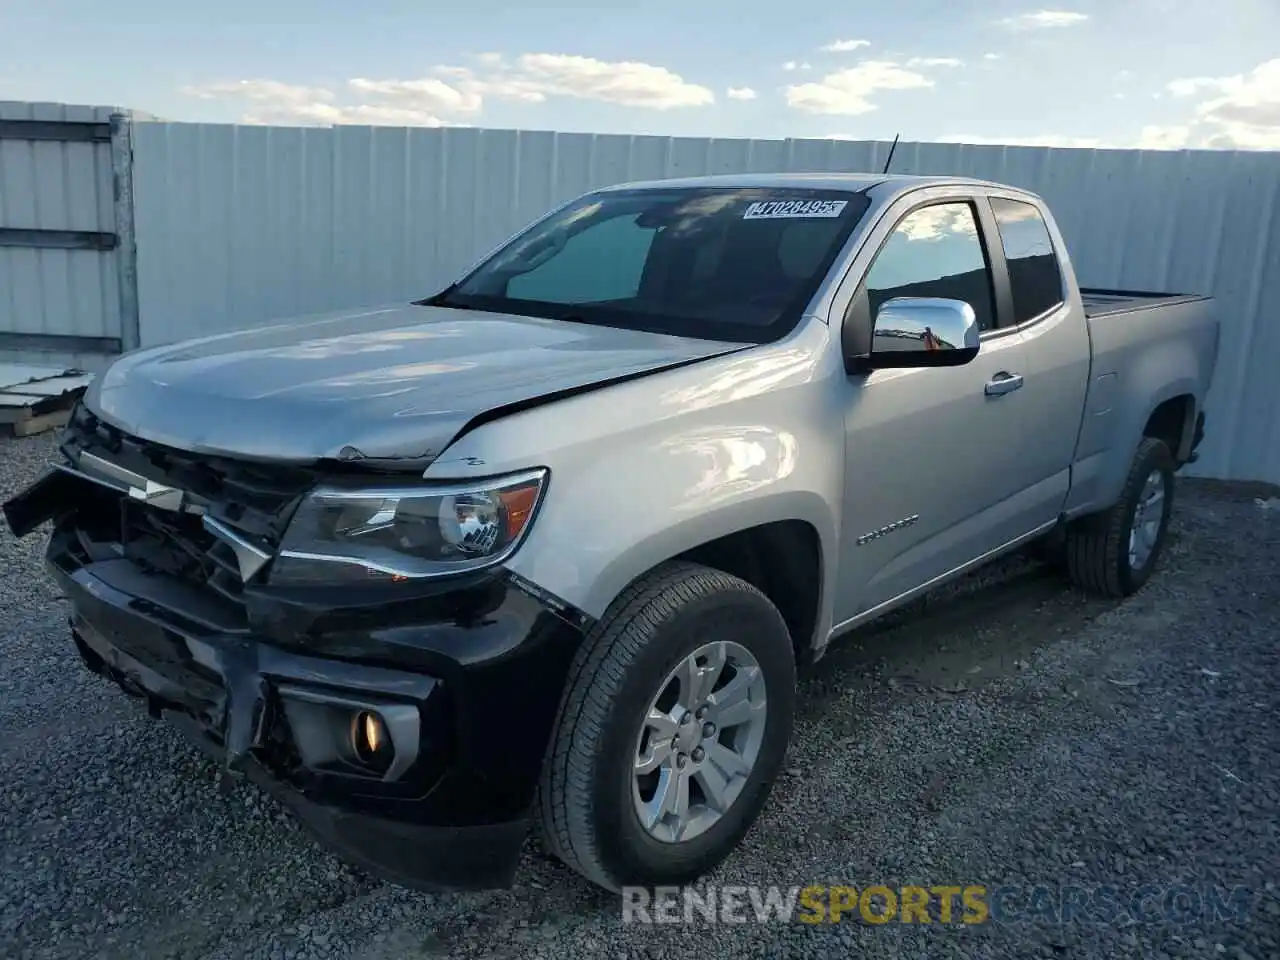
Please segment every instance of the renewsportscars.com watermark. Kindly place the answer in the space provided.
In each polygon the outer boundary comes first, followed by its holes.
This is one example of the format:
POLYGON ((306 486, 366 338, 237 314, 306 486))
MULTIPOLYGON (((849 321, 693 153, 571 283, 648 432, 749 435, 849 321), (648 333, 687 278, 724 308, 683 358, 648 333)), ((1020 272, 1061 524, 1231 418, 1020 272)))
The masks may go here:
POLYGON ((1067 924, 1098 925, 1162 924, 1185 926, 1248 922, 1257 896, 1246 886, 1188 885, 1145 885, 1129 888, 1111 886, 955 884, 927 886, 874 884, 860 887, 840 885, 778 886, 624 887, 622 891, 622 919, 624 923, 665 924, 719 923, 886 924, 1067 924))

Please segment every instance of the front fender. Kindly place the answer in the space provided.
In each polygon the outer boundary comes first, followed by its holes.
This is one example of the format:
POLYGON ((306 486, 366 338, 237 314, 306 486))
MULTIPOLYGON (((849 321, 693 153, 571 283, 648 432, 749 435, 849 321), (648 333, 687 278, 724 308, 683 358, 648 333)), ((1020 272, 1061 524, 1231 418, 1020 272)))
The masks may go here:
MULTIPOLYGON (((518 556, 513 569, 571 601, 597 618, 629 584, 664 562, 717 539, 764 524, 792 520, 804 521, 817 532, 823 573, 834 570, 834 565, 826 560, 837 555, 831 532, 835 523, 830 506, 815 492, 782 489, 766 492, 758 488, 754 496, 739 501, 697 506, 700 497, 690 497, 681 509, 654 511, 641 524, 632 520, 623 525, 602 527, 601 534, 579 544, 575 562, 553 548, 549 555, 532 548, 518 556)), ((599 503, 596 515, 613 511, 613 504, 599 503)), ((822 583, 822 597, 830 596, 832 584, 822 583)), ((825 630, 818 630, 816 635, 825 636, 825 630)))
POLYGON ((817 491, 828 488, 834 468, 828 445, 780 426, 760 424, 725 424, 713 428, 691 427, 645 445, 615 444, 600 457, 571 470, 553 467, 547 496, 530 536, 509 565, 513 571, 598 618, 629 583, 666 560, 728 534, 775 521, 801 520, 815 527, 823 557, 835 556, 833 503, 817 491))
MULTIPOLYGON (((629 583, 661 563, 719 537, 774 521, 800 520, 815 528, 823 559, 836 557, 845 449, 843 420, 821 362, 826 327, 782 343, 749 350, 543 406, 485 425, 463 438, 427 471, 428 480, 543 466, 550 469, 548 489, 528 537, 507 565, 516 574, 597 618, 629 583)), ((824 562, 821 596, 831 597, 836 564, 824 562)))

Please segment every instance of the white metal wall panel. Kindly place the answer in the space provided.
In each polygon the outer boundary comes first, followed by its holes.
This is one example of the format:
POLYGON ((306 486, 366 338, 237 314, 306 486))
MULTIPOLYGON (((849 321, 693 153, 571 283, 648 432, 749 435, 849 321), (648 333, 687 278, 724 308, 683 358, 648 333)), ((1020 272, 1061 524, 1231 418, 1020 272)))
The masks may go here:
MULTIPOLYGON (((0 332, 120 338, 121 334, 119 289, 115 253, 102 251, 0 247, 0 332)), ((65 142, 4 139, 0 141, 0 226, 9 228, 96 231, 114 232, 114 191, 110 142, 65 142)), ((0 120, 91 121, 109 123, 113 108, 44 103, 0 102, 0 120)))
MULTIPOLYGON (((283 128, 139 122, 134 129, 134 181, 142 344, 154 344, 261 323, 271 318, 422 296, 448 282, 480 255, 545 210, 590 188, 628 180, 734 172, 880 170, 889 154, 888 142, 671 138, 450 128, 283 128)), ((1110 151, 903 143, 894 155, 893 172, 969 175, 1023 186, 1044 194, 1056 213, 1084 285, 1211 293, 1218 298, 1224 333, 1203 459, 1193 470, 1204 475, 1280 482, 1280 212, 1280 155, 1263 153, 1110 151)))
POLYGON ((81 370, 87 373, 99 374, 104 371, 115 358, 112 354, 37 350, 10 350, 0 350, 0 366, 13 364, 81 370))
POLYGON ((887 145, 832 141, 770 141, 614 136, 454 128, 414 129, 345 126, 330 129, 140 122, 134 125, 134 187, 142 344, 159 343, 323 310, 420 296, 449 281, 480 255, 553 206, 591 188, 627 180, 745 171, 862 169, 887 154, 887 145))

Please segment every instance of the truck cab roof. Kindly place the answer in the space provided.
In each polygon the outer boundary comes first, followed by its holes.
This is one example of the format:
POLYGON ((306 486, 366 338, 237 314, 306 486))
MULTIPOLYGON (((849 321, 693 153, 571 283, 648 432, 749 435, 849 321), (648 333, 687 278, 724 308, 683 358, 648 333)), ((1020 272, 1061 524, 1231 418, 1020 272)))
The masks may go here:
POLYGON ((724 174, 623 183, 604 188, 600 192, 619 190, 701 188, 785 188, 841 190, 857 193, 866 192, 883 185, 895 188, 895 192, 932 186, 953 185, 1008 188, 1003 185, 972 178, 950 176, 825 172, 801 173, 724 174))

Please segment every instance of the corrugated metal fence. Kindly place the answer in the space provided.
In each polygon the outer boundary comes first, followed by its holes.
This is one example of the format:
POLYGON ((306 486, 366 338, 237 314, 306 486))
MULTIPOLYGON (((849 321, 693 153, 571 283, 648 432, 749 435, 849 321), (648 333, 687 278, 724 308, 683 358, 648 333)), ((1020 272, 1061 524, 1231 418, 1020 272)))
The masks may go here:
MULTIPOLYGON (((554 204, 596 186, 628 180, 732 172, 880 170, 890 144, 852 141, 705 139, 486 130, 341 127, 329 129, 138 122, 131 125, 141 343, 154 344, 321 310, 406 299, 432 291, 452 279, 474 259, 554 204)), ((1280 322, 1280 154, 1248 152, 1144 152, 903 143, 894 155, 894 172, 970 175, 1033 188, 1050 201, 1069 244, 1081 279, 1086 285, 1212 293, 1219 299, 1223 328, 1221 356, 1210 404, 1211 428, 1196 472, 1213 476, 1280 482, 1280 322)))
MULTIPOLYGON (((887 142, 728 140, 455 129, 339 128, 315 129, 140 123, 135 130, 136 211, 143 343, 160 342, 298 313, 421 296, 448 282, 477 257, 547 208, 595 186, 636 179, 734 172, 880 170, 889 152, 887 142)), ((894 156, 894 172, 970 175, 1036 189, 1052 204, 1083 281, 1092 286, 1212 293, 1219 298, 1223 325, 1222 350, 1209 412, 1213 419, 1198 472, 1213 476, 1280 481, 1280 322, 1280 155, 1263 153, 1105 151, 903 143, 894 156)))
POLYGON ((132 276, 131 202, 128 195, 129 123, 120 111, 105 107, 0 102, 0 348, 7 358, 70 363, 115 352, 136 342, 136 289, 132 276))

